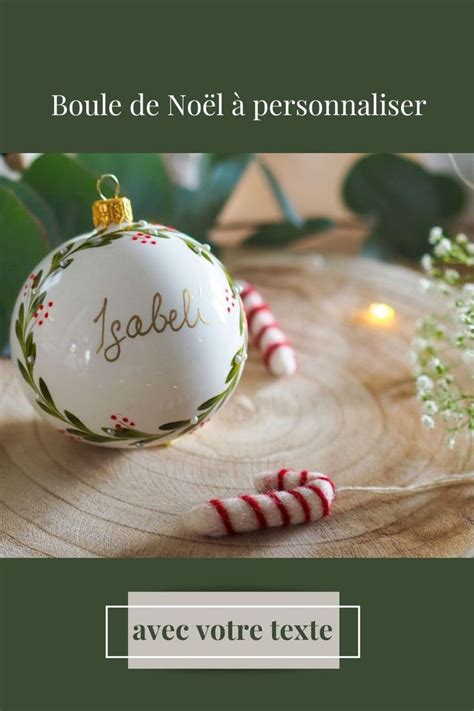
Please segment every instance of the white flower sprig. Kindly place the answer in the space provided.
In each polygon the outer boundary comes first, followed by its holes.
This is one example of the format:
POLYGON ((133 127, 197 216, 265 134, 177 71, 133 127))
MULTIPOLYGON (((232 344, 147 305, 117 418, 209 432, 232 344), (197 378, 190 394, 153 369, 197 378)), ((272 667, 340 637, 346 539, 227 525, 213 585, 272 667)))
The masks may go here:
POLYGON ((474 434, 474 243, 470 243, 464 234, 459 234, 454 240, 447 237, 439 226, 431 230, 429 241, 433 246, 432 254, 424 255, 421 262, 425 274, 420 284, 423 291, 431 291, 441 296, 442 304, 439 313, 426 316, 417 325, 417 333, 412 345, 413 374, 416 379, 418 396, 422 403, 422 424, 431 430, 439 422, 443 424, 448 434, 448 446, 453 449, 461 432, 474 434))

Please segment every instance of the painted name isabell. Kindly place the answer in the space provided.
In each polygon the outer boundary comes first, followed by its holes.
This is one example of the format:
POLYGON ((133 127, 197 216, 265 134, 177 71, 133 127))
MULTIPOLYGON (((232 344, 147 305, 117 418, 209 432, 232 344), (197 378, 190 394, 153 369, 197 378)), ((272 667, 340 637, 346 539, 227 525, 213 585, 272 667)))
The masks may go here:
POLYGON ((199 306, 192 307, 192 297, 188 289, 182 289, 182 302, 179 308, 165 309, 163 305, 163 296, 159 291, 153 295, 149 312, 147 316, 136 314, 131 315, 127 321, 116 319, 110 320, 109 313, 109 301, 107 297, 103 298, 100 310, 92 322, 100 328, 100 341, 96 353, 102 354, 106 361, 113 363, 120 358, 122 351, 122 345, 125 340, 146 336, 152 333, 160 334, 167 330, 178 332, 184 328, 194 329, 199 323, 209 325, 209 321, 204 317, 199 306))

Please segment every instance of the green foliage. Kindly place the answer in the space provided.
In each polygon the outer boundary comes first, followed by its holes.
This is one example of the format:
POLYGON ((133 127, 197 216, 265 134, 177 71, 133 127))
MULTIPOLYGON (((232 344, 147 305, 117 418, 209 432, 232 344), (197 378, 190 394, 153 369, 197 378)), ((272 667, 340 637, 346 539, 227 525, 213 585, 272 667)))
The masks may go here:
POLYGON ((292 243, 305 237, 311 235, 324 231, 330 228, 334 225, 333 221, 327 218, 311 218, 302 221, 300 225, 296 226, 288 222, 263 224, 249 238, 246 243, 249 247, 285 247, 292 243))
POLYGON ((95 176, 73 159, 62 154, 44 154, 37 159, 23 175, 22 181, 37 191, 50 206, 55 214, 59 225, 62 241, 91 230, 91 204, 97 197, 95 176))
POLYGON ((399 258, 418 259, 426 250, 429 231, 433 225, 444 224, 461 210, 464 204, 464 192, 459 182, 446 175, 432 174, 413 161, 393 154, 374 154, 360 159, 350 170, 343 185, 343 197, 349 208, 363 217, 371 217, 373 225, 363 249, 367 255, 385 259, 399 258))
MULTIPOLYGON (((251 153, 219 153, 203 155, 200 160, 199 181, 194 190, 175 183, 168 174, 163 157, 157 154, 107 153, 85 153, 72 157, 62 154, 44 154, 36 160, 17 182, 0 178, 0 227, 2 255, 2 270, 0 288, 0 349, 6 344, 9 319, 14 301, 25 277, 44 254, 71 238, 92 231, 91 205, 97 199, 96 182, 100 174, 115 173, 121 182, 121 193, 131 199, 136 218, 173 225, 199 241, 209 241, 209 233, 216 224, 223 209, 250 164, 256 164, 281 210, 284 220, 281 224, 261 226, 250 239, 250 244, 265 246, 282 246, 309 234, 326 228, 331 223, 323 219, 302 220, 269 167, 261 158, 251 153)), ((58 252, 57 259, 68 265, 70 261, 58 252)), ((204 249, 200 254, 204 260, 210 258, 204 249)), ((196 250, 196 243, 189 241, 188 248, 196 250)), ((87 244, 88 249, 96 246, 93 241, 87 244)))
POLYGON ((50 249, 58 245, 62 242, 59 225, 53 210, 42 196, 25 182, 10 180, 6 178, 0 177, 0 188, 5 188, 13 192, 37 221, 38 226, 42 233, 44 242, 50 249))
POLYGON ((297 212, 288 197, 282 189, 278 181, 265 162, 258 158, 257 159, 258 164, 261 169, 269 187, 272 192, 274 197, 279 205, 287 223, 294 227, 301 228, 303 224, 303 220, 297 212))
MULTIPOLYGON (((102 173, 113 173, 119 177, 123 194, 131 198, 136 218, 171 224, 200 241, 209 241, 209 233, 216 225, 223 209, 250 164, 255 164, 266 182, 282 214, 282 222, 259 225, 246 242, 251 247, 284 247, 309 235, 325 231, 334 224, 325 217, 313 217, 303 220, 266 162, 254 153, 222 153, 204 154, 200 160, 198 185, 193 190, 177 184, 169 176, 163 157, 157 154, 108 153, 86 153, 71 157, 61 154, 46 154, 39 157, 17 182, 0 177, 0 228, 2 256, 2 270, 0 284, 0 351, 6 343, 9 318, 14 301, 26 275, 46 252, 72 237, 91 230, 91 203, 97 199, 96 180, 102 173)), ((460 183, 445 175, 430 173, 411 160, 392 154, 380 154, 361 158, 351 169, 344 182, 343 196, 350 209, 371 221, 371 230, 364 247, 364 253, 381 259, 418 258, 425 249, 429 229, 436 224, 444 225, 464 207, 464 193, 460 183)), ((203 250, 202 259, 209 256, 203 250)))
POLYGON ((189 234, 200 241, 206 240, 209 231, 216 223, 218 217, 224 206, 240 180, 253 155, 244 153, 245 154, 235 154, 231 157, 225 155, 220 159, 213 159, 212 155, 207 158, 208 164, 206 170, 202 171, 200 184, 195 192, 187 208, 182 215, 180 229, 189 234))
POLYGON ((0 186, 0 244, 2 253, 1 260, 0 299, 0 352, 5 348, 8 342, 8 336, 10 316, 17 296, 31 269, 48 251, 49 247, 45 241, 45 236, 36 217, 24 206, 13 192, 0 186))
POLYGON ((117 153, 111 154, 84 153, 76 155, 79 163, 93 173, 96 178, 103 174, 110 173, 119 177, 122 194, 130 198, 136 219, 145 218, 153 222, 170 223, 174 215, 174 197, 171 181, 162 158, 158 154, 148 153, 117 153))

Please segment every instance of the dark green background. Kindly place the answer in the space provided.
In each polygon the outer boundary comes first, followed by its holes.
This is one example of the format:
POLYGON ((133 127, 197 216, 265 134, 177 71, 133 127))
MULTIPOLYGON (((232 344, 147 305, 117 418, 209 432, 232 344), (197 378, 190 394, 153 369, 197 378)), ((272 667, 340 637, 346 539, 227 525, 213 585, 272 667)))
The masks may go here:
POLYGON ((474 699, 472 687, 473 638, 472 601, 473 597, 472 560, 185 560, 155 560, 3 560, 1 566, 2 593, 8 598, 1 606, 5 626, 2 635, 2 711, 136 710, 145 709, 253 710, 347 709, 451 711, 472 710, 474 699), (362 617, 362 659, 341 661, 341 670, 293 671, 127 670, 125 660, 104 660, 104 605, 127 603, 128 590, 340 590, 342 604, 361 604, 362 617))
MULTIPOLYGON (((0 560, 1 617, 0 711, 51 711, 119 709, 291 710, 296 709, 418 709, 451 711, 473 709, 473 561, 457 560, 58 560, 0 560), (126 604, 128 590, 175 590, 340 590, 342 603, 362 605, 362 660, 344 660, 340 671, 127 671, 126 661, 104 659, 104 604, 126 604)), ((161 2, 0 0, 0 149, 4 151, 442 151, 474 151, 474 101, 472 91, 473 2, 422 0, 415 2, 306 2, 223 2, 161 2), (424 118, 386 119, 276 119, 255 124, 248 120, 214 119, 51 119, 50 93, 89 98, 104 90, 126 102, 140 90, 154 97, 174 93, 232 92, 235 88, 242 98, 364 98, 373 90, 397 97, 429 99, 429 107, 424 118)))
POLYGON ((350 0, 273 2, 262 0, 167 1, 75 0, 0 0, 2 12, 0 46, 1 104, 0 147, 6 151, 335 151, 436 151, 469 152, 474 150, 474 96, 472 90, 472 47, 474 4, 469 0, 354 1, 350 0), (223 90, 229 98, 235 89, 242 98, 364 98, 377 91, 398 98, 426 98, 429 103, 424 117, 396 118, 274 118, 257 124, 247 119, 155 118, 51 118, 51 94, 60 93, 72 98, 93 98, 103 91, 126 102, 141 91, 150 96, 166 97, 167 93, 196 95, 223 90))

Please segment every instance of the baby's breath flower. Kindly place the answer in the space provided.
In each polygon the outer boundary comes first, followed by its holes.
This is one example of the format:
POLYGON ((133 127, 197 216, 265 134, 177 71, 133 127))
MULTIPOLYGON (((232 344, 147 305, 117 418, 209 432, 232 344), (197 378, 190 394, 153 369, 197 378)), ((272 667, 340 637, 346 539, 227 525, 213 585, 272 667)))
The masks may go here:
POLYGON ((465 364, 470 365, 474 365, 474 349, 466 349, 462 355, 462 359, 465 364))
POLYGON ((452 290, 450 286, 445 282, 441 282, 437 284, 438 287, 440 292, 444 295, 448 295, 452 293, 452 290))
POLYGON ((460 440, 461 431, 474 436, 474 393, 465 391, 474 377, 474 269, 474 244, 462 233, 452 240, 446 236, 440 227, 433 227, 428 241, 434 246, 432 254, 423 256, 421 264, 426 275, 420 285, 423 291, 431 291, 433 286, 443 299, 445 307, 438 313, 428 315, 417 321, 415 337, 412 342, 411 363, 422 411, 421 422, 427 429, 433 429, 439 420, 448 432, 448 447, 453 448, 460 440))
POLYGON ((443 233, 442 227, 436 226, 431 229, 429 238, 429 242, 432 244, 436 244, 437 241, 442 237, 443 233))
POLYGON ((446 269, 444 275, 450 284, 452 284, 459 280, 460 276, 458 271, 454 269, 446 269))
POLYGON ((445 368, 444 364, 442 362, 438 357, 434 357, 431 361, 431 367, 438 373, 444 373, 446 369, 445 368))
POLYGON ((431 255, 427 254, 425 254, 422 258, 421 263, 422 267, 426 272, 430 272, 432 268, 433 264, 433 261, 431 255))
POLYGON ((416 351, 422 351, 426 349, 428 345, 428 341, 424 338, 418 337, 413 340, 413 346, 415 349, 415 353, 416 355, 416 351))
POLYGON ((438 406, 434 400, 428 400, 423 403, 423 408, 425 413, 429 415, 435 415, 438 411, 438 406))
POLYGON ((441 257, 445 256, 449 254, 451 250, 451 242, 448 238, 443 238, 437 242, 434 248, 434 253, 437 257, 441 257))
POLYGON ((421 418, 421 421, 424 427, 428 429, 433 429, 435 426, 435 422, 433 418, 427 414, 423 414, 421 418))
POLYGON ((434 384, 432 380, 426 375, 422 375, 417 378, 417 382, 416 382, 418 390, 421 391, 425 391, 430 390, 433 388, 434 384))

